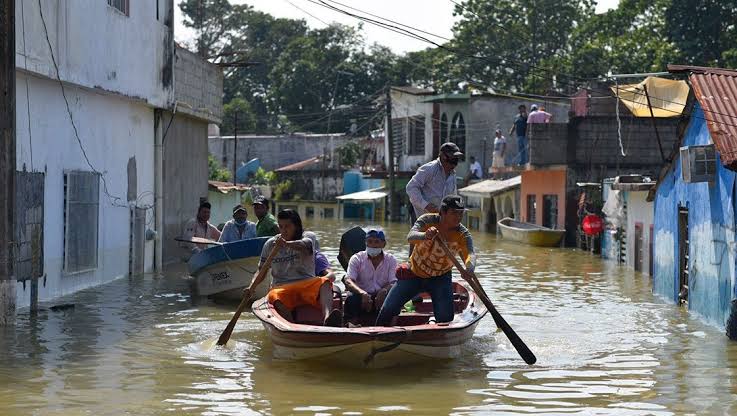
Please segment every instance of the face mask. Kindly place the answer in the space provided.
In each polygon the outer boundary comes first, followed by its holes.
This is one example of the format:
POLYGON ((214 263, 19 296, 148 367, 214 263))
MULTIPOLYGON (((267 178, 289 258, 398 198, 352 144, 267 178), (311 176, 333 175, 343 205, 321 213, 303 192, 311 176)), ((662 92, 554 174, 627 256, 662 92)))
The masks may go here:
POLYGON ((235 223, 237 226, 241 226, 241 227, 246 225, 247 224, 247 220, 242 220, 244 221, 235 221, 235 223))
POLYGON ((382 254, 383 249, 381 248, 377 248, 367 247, 366 250, 367 254, 371 257, 375 257, 381 254, 382 254))

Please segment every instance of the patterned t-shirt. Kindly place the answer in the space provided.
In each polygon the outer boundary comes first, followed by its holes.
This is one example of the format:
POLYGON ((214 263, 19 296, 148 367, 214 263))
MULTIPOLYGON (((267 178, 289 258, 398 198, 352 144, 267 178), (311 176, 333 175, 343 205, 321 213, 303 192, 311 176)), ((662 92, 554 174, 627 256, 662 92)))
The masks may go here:
MULTIPOLYGON (((318 246, 317 239, 314 233, 304 231, 302 241, 310 245, 310 253, 302 253, 285 247, 280 250, 273 260, 271 266, 272 282, 272 286, 282 285, 283 284, 315 277, 315 251, 318 246)), ((275 236, 266 241, 263 247, 259 264, 259 269, 264 264, 273 247, 278 236, 275 236)))
MULTIPOLYGON (((435 240, 419 240, 424 237, 424 232, 431 226, 437 226, 440 222, 440 214, 429 213, 423 215, 417 219, 408 236, 409 241, 416 241, 410 260, 410 268, 415 275, 425 278, 442 276, 455 266, 435 240)), ((447 236, 446 242, 451 252, 455 254, 459 253, 467 266, 475 264, 475 259, 472 238, 466 227, 461 224, 447 236)))

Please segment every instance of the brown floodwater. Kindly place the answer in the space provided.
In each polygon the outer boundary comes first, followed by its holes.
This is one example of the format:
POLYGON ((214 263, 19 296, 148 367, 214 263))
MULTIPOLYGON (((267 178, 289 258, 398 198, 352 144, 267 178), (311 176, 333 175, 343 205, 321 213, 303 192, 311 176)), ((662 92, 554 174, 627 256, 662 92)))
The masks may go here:
MULTIPOLYGON (((208 349, 205 344, 219 336, 236 307, 190 297, 183 267, 173 268, 163 277, 145 276, 123 279, 46 304, 36 317, 21 309, 16 327, 0 329, 0 415, 253 415, 257 414, 336 415, 386 414, 603 415, 737 415, 737 343, 728 341, 722 331, 705 324, 675 305, 664 303, 651 294, 651 279, 576 250, 531 248, 498 240, 490 234, 474 233, 479 260, 477 274, 498 309, 539 358, 535 366, 526 366, 489 316, 483 320, 460 360, 428 362, 424 365, 397 369, 357 371, 323 363, 275 361, 272 357, 271 344, 261 324, 248 312, 241 317, 229 349, 208 349), (55 304, 75 304, 74 308, 56 311, 47 308, 55 304)), ((351 226, 350 222, 308 221, 334 265, 340 234, 351 226)), ((401 260, 406 259, 406 225, 388 225, 389 249, 401 260)))

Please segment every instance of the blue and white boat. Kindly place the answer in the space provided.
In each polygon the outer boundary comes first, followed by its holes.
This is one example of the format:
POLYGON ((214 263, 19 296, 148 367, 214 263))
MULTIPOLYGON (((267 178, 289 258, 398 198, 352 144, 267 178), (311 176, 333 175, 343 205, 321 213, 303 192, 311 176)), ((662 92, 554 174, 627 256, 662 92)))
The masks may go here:
MULTIPOLYGON (((242 289, 249 285, 257 268, 262 249, 269 237, 260 237, 212 246, 195 254, 188 260, 189 272, 193 279, 194 292, 200 296, 207 296, 214 295, 225 298, 240 299, 242 295, 242 289)), ((254 298, 264 297, 270 284, 270 273, 265 282, 259 285, 254 298)))

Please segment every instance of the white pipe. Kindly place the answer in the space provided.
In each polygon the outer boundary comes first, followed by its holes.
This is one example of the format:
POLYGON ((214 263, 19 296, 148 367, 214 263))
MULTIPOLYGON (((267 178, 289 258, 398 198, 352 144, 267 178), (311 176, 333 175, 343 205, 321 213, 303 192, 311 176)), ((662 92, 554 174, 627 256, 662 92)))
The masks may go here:
POLYGON ((155 170, 154 174, 155 180, 155 227, 157 234, 155 241, 154 264, 155 272, 160 273, 163 271, 163 240, 164 236, 163 223, 163 120, 163 111, 159 109, 155 109, 155 150, 154 154, 155 162, 155 170))

